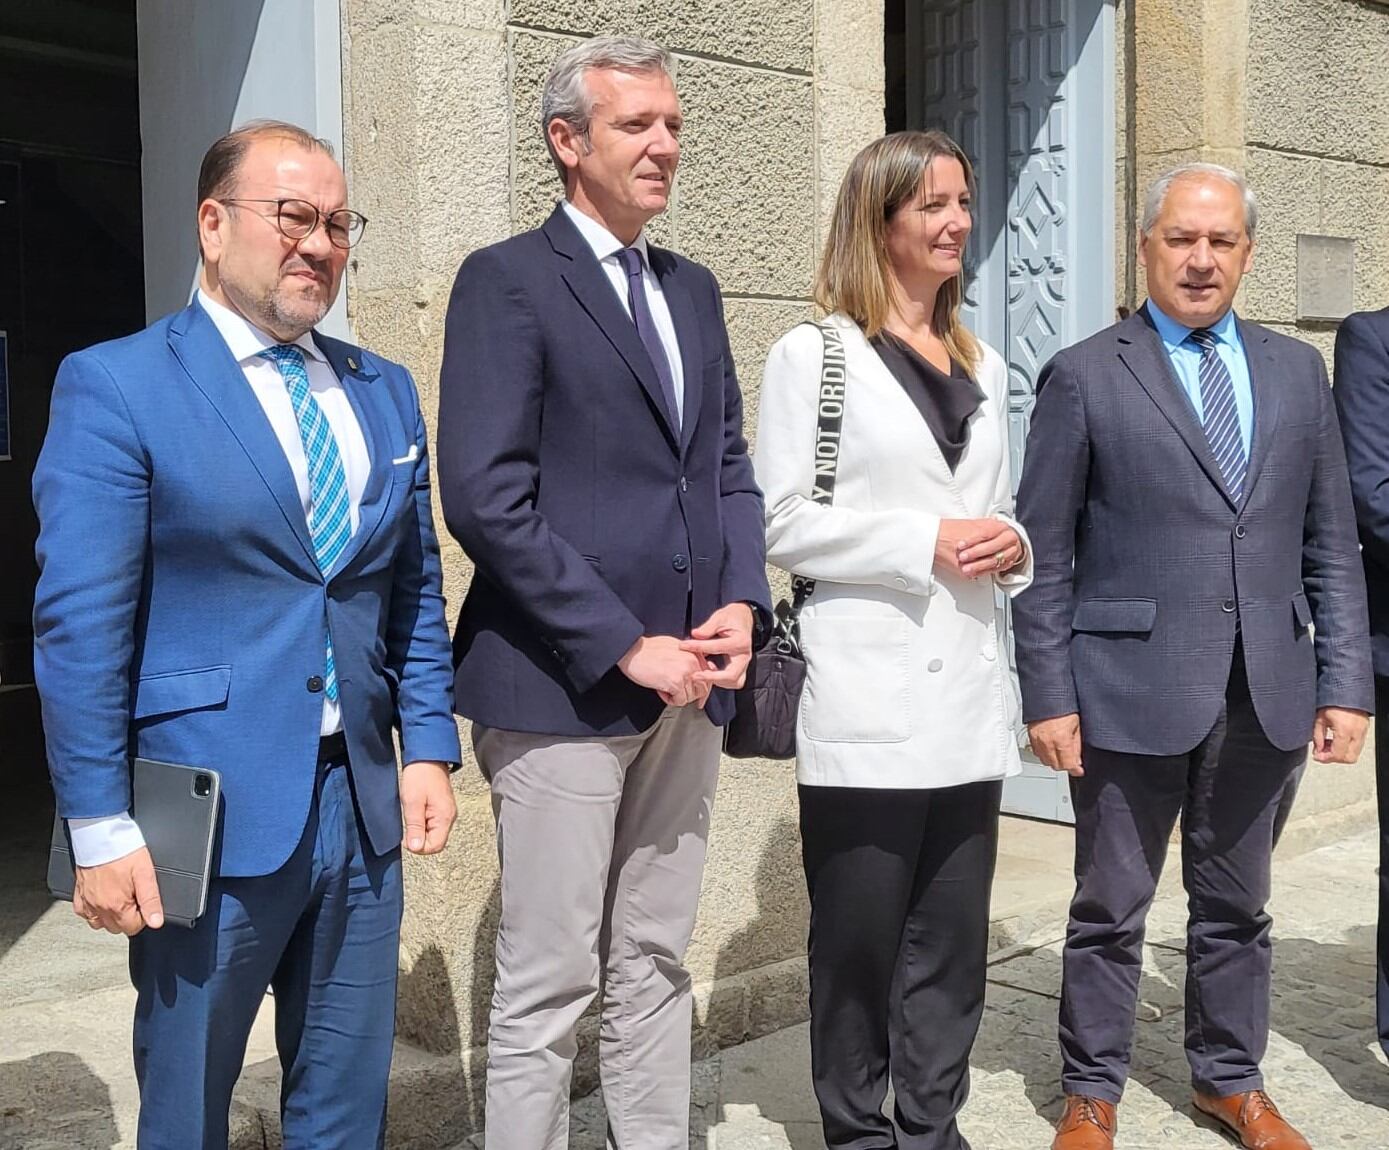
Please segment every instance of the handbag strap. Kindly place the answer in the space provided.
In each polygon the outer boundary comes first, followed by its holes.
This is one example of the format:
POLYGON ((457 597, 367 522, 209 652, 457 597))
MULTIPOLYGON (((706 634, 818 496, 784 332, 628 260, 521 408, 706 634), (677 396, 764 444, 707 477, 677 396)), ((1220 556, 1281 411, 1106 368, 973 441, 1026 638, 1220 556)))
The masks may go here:
MULTIPOLYGON (((823 342, 822 362, 816 403, 817 419, 813 453, 813 476, 811 498, 816 503, 827 505, 832 503, 836 482, 840 451, 846 377, 845 352, 841 332, 831 324, 823 321, 814 324, 820 331, 823 342)), ((792 574, 792 602, 785 618, 779 621, 783 635, 782 644, 800 645, 794 635, 802 608, 815 589, 815 580, 792 574)))

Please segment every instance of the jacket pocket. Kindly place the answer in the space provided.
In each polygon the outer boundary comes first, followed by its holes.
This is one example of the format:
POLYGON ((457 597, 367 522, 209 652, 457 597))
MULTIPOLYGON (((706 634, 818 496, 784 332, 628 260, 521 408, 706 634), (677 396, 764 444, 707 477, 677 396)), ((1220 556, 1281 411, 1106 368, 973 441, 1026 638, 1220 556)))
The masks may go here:
POLYGON ((1291 598, 1292 608, 1295 624, 1298 629, 1305 629, 1310 627, 1312 623, 1312 616, 1309 603, 1304 593, 1299 591, 1291 598))
POLYGON ((219 665, 205 668, 163 673, 140 678, 137 684, 132 714, 135 719, 158 715, 216 707, 226 704, 229 693, 231 665, 219 665))
POLYGON ((839 616, 802 618, 802 641, 807 670, 802 706, 804 732, 808 739, 829 742, 888 743, 906 741, 912 734, 909 632, 905 619, 839 616))
POLYGON ((1150 633, 1155 623, 1157 604, 1153 599, 1086 599, 1077 604, 1073 615, 1072 630, 1081 632, 1150 633))

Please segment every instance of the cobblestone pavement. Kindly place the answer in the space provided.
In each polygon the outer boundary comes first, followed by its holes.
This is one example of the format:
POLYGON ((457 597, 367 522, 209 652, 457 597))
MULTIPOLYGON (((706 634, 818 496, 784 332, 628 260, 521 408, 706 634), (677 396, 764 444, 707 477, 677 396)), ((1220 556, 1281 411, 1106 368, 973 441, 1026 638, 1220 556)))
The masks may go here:
MULTIPOLYGON (((1389 1150, 1389 1072, 1374 1040, 1373 990, 1376 836, 1371 832, 1276 863, 1273 1031, 1264 1065, 1269 1092, 1316 1149, 1389 1150)), ((1055 1039, 1060 944, 1056 941, 995 963, 991 970, 988 1008, 973 1059, 973 1091, 960 1123, 974 1150, 1046 1150, 1061 1102, 1055 1039)), ((1116 1144, 1120 1150, 1228 1150, 1230 1142, 1192 1117, 1182 1045, 1184 898, 1169 877, 1151 913, 1133 1065, 1116 1144)), ((698 1150, 818 1150, 823 1147, 809 1083, 807 1029, 802 1025, 725 1052, 696 1066, 691 1145, 698 1150)), ((590 1096, 575 1106, 572 1150, 602 1150, 602 1102, 590 1096)))

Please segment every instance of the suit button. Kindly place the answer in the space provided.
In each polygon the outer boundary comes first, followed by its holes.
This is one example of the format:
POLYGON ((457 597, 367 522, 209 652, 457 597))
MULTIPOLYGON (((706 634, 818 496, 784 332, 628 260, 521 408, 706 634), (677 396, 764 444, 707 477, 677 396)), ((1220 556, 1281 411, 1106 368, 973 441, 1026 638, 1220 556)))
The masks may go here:
POLYGON ((682 493, 688 491, 688 482, 686 476, 681 476, 679 480, 679 488, 682 493))
POLYGON ((1227 599, 1222 603, 1221 608, 1224 613, 1234 613, 1236 609, 1236 602, 1232 599, 1227 599))
POLYGON ((1235 538, 1240 539, 1244 539, 1248 533, 1245 525, 1241 523, 1236 526, 1234 532, 1235 538))
POLYGON ((324 686, 323 679, 319 676, 315 675, 309 677, 306 682, 306 688, 311 693, 318 693, 322 691, 324 686))
POLYGON ((672 566, 675 571, 680 572, 686 571, 689 565, 687 557, 683 554, 677 553, 672 559, 672 566))

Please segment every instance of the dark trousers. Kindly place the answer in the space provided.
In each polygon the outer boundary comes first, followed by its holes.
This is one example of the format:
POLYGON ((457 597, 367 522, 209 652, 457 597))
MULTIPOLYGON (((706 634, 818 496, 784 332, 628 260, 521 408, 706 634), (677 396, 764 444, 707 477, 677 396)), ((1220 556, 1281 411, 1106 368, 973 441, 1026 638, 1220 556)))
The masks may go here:
POLYGON ((241 1070, 249 1033, 268 986, 274 988, 276 1040, 283 1071, 282 1122, 285 1150, 356 1150, 383 1145, 387 1084, 393 1041, 402 887, 399 849, 379 858, 366 849, 345 764, 320 764, 314 801, 302 839, 285 865, 268 876, 214 880, 206 913, 191 930, 172 925, 135 935, 130 944, 130 970, 138 995, 134 1032, 135 1067, 141 1095, 138 1136, 139 1150, 226 1150, 231 1091, 241 1070))
POLYGON ((809 947, 812 1075, 827 1144, 833 1150, 969 1150, 955 1119, 968 1094, 968 1061, 984 1004, 990 891, 996 855, 1001 782, 986 782, 934 790, 800 787, 800 821, 811 914, 809 947), (896 1131, 881 1112, 890 1073, 895 1096, 896 1131))
POLYGON ((1071 780, 1076 822, 1076 888, 1064 950, 1060 1028, 1064 1092, 1118 1103, 1126 1083, 1140 979, 1146 915, 1154 895, 1174 825, 1180 814, 1182 872, 1188 903, 1185 1049, 1195 1089, 1221 1097, 1263 1087, 1259 1064, 1267 1045, 1271 966, 1270 918, 1265 909, 1271 886, 1271 854, 1294 794, 1306 750, 1282 751, 1267 741, 1253 709, 1238 648, 1224 707, 1211 733, 1189 754, 1146 757, 1084 747, 1084 777, 1071 780))
POLYGON ((1389 677, 1375 677, 1376 694, 1376 744, 1375 759, 1380 843, 1378 885, 1379 894, 1377 944, 1377 1031, 1381 1047, 1389 1054, 1389 677))

